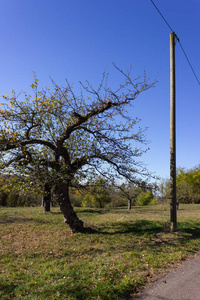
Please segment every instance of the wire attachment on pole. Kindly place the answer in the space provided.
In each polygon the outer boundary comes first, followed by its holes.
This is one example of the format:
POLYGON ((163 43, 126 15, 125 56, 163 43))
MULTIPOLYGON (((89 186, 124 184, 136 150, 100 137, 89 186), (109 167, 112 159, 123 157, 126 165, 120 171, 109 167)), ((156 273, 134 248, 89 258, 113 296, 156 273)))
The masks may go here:
POLYGON ((192 66, 192 65, 189 60, 188 56, 187 56, 185 51, 181 43, 179 38, 178 37, 175 33, 171 26, 169 24, 164 17, 158 8, 153 1, 154 0, 150 0, 160 15, 171 31, 172 32, 174 33, 174 36, 179 43, 182 50, 191 69, 199 85, 200 85, 200 81, 197 76, 192 66))

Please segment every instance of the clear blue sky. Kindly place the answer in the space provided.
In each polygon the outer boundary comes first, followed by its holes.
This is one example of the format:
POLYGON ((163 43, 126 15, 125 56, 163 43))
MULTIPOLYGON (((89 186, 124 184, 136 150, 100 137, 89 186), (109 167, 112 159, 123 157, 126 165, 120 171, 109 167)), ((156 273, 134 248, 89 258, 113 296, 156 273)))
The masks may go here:
MULTIPOLYGON (((130 113, 143 119, 141 125, 149 127, 147 137, 150 141, 150 151, 141 158, 149 169, 164 178, 169 178, 169 111, 170 105, 169 40, 170 30, 164 22, 152 4, 150 0, 103 0, 99 1, 91 0, 0 0, 0 94, 9 94, 11 90, 27 90, 33 79, 33 70, 37 73, 42 87, 51 85, 50 76, 59 84, 63 84, 66 77, 71 84, 88 79, 94 85, 98 83, 106 66, 110 76, 109 81, 111 85, 117 80, 115 71, 112 66, 112 61, 125 71, 131 64, 134 76, 142 75, 144 70, 151 81, 158 80, 156 87, 140 95, 130 113)), ((200 141, 199 137, 200 129, 200 88, 186 60, 178 43, 176 47, 177 119, 177 166, 191 168, 200 163, 200 141)), ((200 0, 153 0, 178 36, 199 78, 200 77, 200 0)))

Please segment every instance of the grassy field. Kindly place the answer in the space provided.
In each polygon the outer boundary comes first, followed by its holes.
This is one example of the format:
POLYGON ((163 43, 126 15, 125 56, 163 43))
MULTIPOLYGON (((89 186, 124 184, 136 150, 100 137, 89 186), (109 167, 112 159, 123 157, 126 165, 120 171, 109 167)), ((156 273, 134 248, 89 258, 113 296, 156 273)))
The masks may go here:
POLYGON ((169 233, 169 204, 145 207, 134 207, 131 212, 124 209, 113 209, 109 210, 97 209, 77 209, 78 215, 86 224, 97 231, 93 233, 72 234, 64 223, 58 208, 52 208, 52 213, 43 213, 42 208, 0 208, 0 226, 1 230, 0 245, 0 299, 85 299, 125 299, 128 295, 136 293, 139 287, 146 284, 148 278, 153 277, 161 270, 196 252, 200 247, 200 205, 181 205, 178 214, 178 233, 169 233))

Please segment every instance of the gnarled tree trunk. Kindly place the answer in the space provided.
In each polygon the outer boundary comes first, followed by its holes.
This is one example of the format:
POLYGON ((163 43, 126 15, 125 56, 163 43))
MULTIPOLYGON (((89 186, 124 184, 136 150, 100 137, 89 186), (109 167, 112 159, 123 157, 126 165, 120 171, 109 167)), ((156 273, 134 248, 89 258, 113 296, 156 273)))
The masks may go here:
POLYGON ((58 184, 55 189, 56 200, 60 207, 60 209, 63 214, 64 218, 64 222, 67 223, 72 231, 73 232, 83 232, 84 230, 83 222, 78 218, 71 204, 69 196, 69 185, 64 183, 60 183, 62 184, 58 184))

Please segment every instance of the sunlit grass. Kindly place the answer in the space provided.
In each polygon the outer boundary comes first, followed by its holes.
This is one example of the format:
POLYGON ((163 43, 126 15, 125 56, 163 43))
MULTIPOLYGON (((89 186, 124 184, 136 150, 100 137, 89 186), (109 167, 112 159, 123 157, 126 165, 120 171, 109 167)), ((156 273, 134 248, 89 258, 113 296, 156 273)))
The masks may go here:
POLYGON ((72 234, 64 223, 58 208, 52 208, 52 213, 43 214, 42 208, 0 208, 0 215, 1 243, 0 248, 0 299, 110 299, 122 299, 131 293, 135 293, 139 287, 147 282, 148 277, 154 276, 160 270, 184 258, 188 255, 192 254, 200 248, 200 205, 181 205, 178 214, 178 233, 169 233, 169 206, 160 206, 134 207, 131 212, 124 209, 103 210, 99 209, 77 209, 78 215, 86 224, 94 229, 94 233, 72 234))

